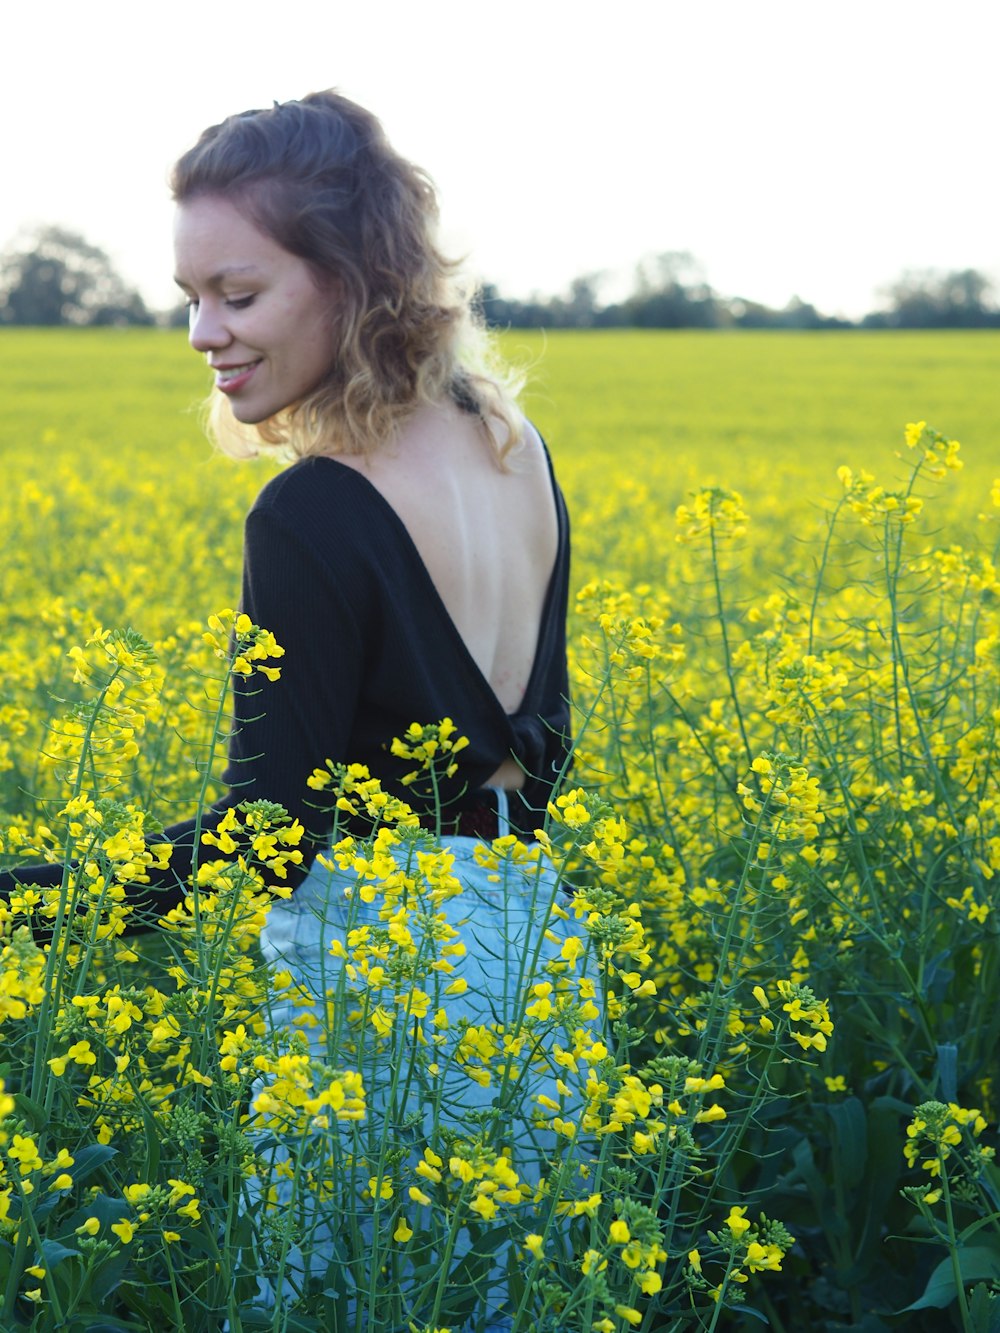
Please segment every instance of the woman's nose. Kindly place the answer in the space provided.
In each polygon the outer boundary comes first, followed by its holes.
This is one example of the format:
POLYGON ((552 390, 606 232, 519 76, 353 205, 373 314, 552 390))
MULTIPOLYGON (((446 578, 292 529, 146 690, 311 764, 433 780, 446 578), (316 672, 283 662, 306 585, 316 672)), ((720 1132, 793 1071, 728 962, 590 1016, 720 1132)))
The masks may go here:
POLYGON ((196 351, 207 352, 223 347, 228 343, 230 337, 220 313, 213 303, 203 301, 191 305, 189 313, 189 343, 196 351))

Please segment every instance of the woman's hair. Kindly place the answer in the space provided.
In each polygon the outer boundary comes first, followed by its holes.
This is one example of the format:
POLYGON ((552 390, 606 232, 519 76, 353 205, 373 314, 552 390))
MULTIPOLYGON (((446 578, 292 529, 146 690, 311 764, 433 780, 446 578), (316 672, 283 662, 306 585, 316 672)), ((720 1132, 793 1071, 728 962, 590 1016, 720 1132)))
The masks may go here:
POLYGON ((222 450, 243 457, 270 446, 296 457, 329 452, 364 453, 390 437, 413 408, 448 396, 463 410, 481 417, 500 462, 521 437, 523 423, 514 398, 518 384, 493 356, 491 341, 457 278, 456 265, 443 257, 435 245, 436 196, 428 176, 393 151, 378 120, 363 108, 330 90, 267 109, 244 112, 208 129, 172 169, 171 190, 178 204, 206 195, 221 195, 239 204, 262 232, 308 263, 320 281, 337 278, 335 347, 328 375, 308 396, 254 427, 239 427, 218 391, 210 399, 209 430, 222 450))

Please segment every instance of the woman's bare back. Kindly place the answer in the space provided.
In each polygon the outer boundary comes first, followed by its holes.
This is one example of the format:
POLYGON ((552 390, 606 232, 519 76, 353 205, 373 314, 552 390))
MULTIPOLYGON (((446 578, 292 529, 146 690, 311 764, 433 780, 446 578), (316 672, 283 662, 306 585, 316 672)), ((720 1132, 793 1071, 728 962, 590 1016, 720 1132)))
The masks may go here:
MULTIPOLYGON (((338 460, 357 469, 377 488, 403 521, 449 614, 473 658, 507 713, 515 713, 521 704, 535 658, 543 606, 558 547, 558 523, 547 461, 537 432, 527 424, 523 444, 514 452, 508 472, 500 471, 480 421, 450 404, 419 409, 405 424, 397 441, 368 457, 338 455, 338 460)), ((523 776, 512 759, 503 764, 492 781, 511 789, 521 786, 523 776)))

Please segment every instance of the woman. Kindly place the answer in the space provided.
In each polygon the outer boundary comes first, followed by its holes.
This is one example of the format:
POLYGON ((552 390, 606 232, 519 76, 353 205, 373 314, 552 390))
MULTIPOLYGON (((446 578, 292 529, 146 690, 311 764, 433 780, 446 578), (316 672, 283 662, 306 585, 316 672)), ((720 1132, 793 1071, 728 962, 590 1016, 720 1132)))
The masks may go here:
POLYGON ((412 722, 453 717, 470 742, 443 797, 446 823, 483 833, 496 823, 490 786, 516 793, 515 826, 530 834, 542 818, 553 782, 565 764, 568 719, 564 624, 568 557, 566 517, 542 444, 499 381, 471 369, 464 355, 475 334, 468 310, 432 240, 435 197, 425 177, 391 150, 375 118, 334 93, 234 118, 208 131, 175 167, 177 278, 191 308, 190 341, 216 371, 215 427, 222 446, 238 451, 281 448, 301 460, 264 488, 247 521, 242 608, 284 647, 283 679, 237 711, 265 717, 237 737, 227 778, 243 799, 259 795, 285 803, 322 847, 330 829, 305 804, 304 778, 330 758, 362 762, 392 788, 410 766, 387 747, 412 722))
MULTIPOLYGON (((499 380, 473 370, 465 356, 474 332, 469 312, 432 240, 435 199, 427 178, 393 152, 374 117, 330 91, 229 120, 207 132, 175 168, 177 279, 190 305, 190 341, 215 371, 218 438, 236 451, 281 447, 299 459, 265 486, 247 519, 242 609, 284 647, 281 681, 238 696, 228 781, 239 797, 278 800, 304 823, 315 848, 328 844, 331 816, 315 809, 304 780, 331 760, 363 763, 389 792, 403 797, 448 846, 466 892, 443 913, 466 942, 465 997, 451 1000, 449 1020, 511 1022, 520 999, 512 983, 547 923, 552 886, 529 875, 502 898, 474 857, 479 842, 514 830, 531 837, 568 758, 565 626, 568 568, 568 519, 543 446, 499 380), (448 717, 468 740, 429 801, 419 785, 402 785, 414 761, 392 747, 409 725, 448 717)), ((351 881, 316 864, 287 905, 274 908, 262 941, 266 957, 283 965, 314 995, 330 991, 328 945, 348 924, 343 890, 351 881)), ((464 1077, 449 1082, 446 1118, 457 1132, 470 1130, 497 1092, 464 1077)), ((522 1175, 537 1181, 542 1165, 525 1160, 530 1133, 526 1107, 507 1144, 522 1175)), ((388 1116, 377 1057, 368 1077, 370 1118, 388 1116)), ((308 1245, 314 1268, 332 1244, 320 1215, 308 1245)), ((551 930, 544 956, 558 956, 558 940, 551 930)), ((492 1294, 481 1309, 503 1297, 494 1271, 492 1294)), ((321 1050, 328 1036, 322 1024, 311 1031, 321 1050)))
MULTIPOLYGON (((264 487, 246 521, 241 609, 284 648, 280 682, 236 682, 234 730, 224 780, 231 790, 214 811, 257 797, 280 802, 307 830, 304 874, 317 850, 327 847, 334 818, 305 781, 328 761, 365 763, 388 789, 418 805, 402 779, 414 765, 389 747, 411 723, 453 718, 469 741, 435 803, 417 811, 433 831, 494 836, 506 792, 513 829, 530 836, 542 821, 553 785, 567 764, 569 720, 565 633, 569 546, 566 511, 541 439, 521 415, 503 379, 479 369, 485 341, 433 238, 436 201, 428 178, 392 150, 374 116, 332 91, 230 118, 207 131, 175 167, 177 278, 190 310, 190 342, 216 373, 209 428, 222 449, 240 457, 272 450, 297 461, 264 487)), ((170 869, 147 896, 158 915, 179 900, 193 855, 194 820, 166 830, 175 847, 170 869)), ((2 884, 59 882, 59 868, 24 867, 2 884)))
MULTIPOLYGON (((509 1026, 525 1006, 522 981, 561 956, 556 880, 537 858, 502 882, 477 862, 477 847, 511 830, 530 841, 569 757, 565 627, 569 554, 568 520, 544 446, 501 380, 481 369, 474 319, 432 237, 437 205, 428 179, 393 151, 373 116, 332 91, 230 118, 207 131, 175 167, 176 277, 190 309, 190 341, 216 375, 211 427, 221 447, 237 455, 277 449, 296 461, 266 484, 246 520, 241 609, 284 648, 280 681, 236 680, 234 725, 221 812, 243 800, 277 801, 306 827, 305 858, 290 902, 274 907, 261 944, 315 997, 331 992, 329 948, 349 924, 344 891, 354 879, 314 859, 330 843, 335 811, 306 780, 330 763, 363 763, 389 794, 404 798, 452 857, 464 894, 440 910, 465 943, 464 994, 450 1000, 450 1023, 509 1026), (413 769, 412 747, 392 744, 412 724, 435 724, 448 717, 467 740, 429 786, 404 781, 413 769)), ((486 1133, 527 1183, 537 1182, 556 1137, 533 1126, 526 1082, 515 1109, 498 1104, 496 1083, 451 1077, 446 1114, 454 1134, 486 1133)), ((170 874, 143 893, 156 914, 179 900, 196 853, 194 820, 166 831, 175 845, 170 874)), ((329 1259, 338 1220, 313 1214, 307 1253, 329 1259)), ((502 1303, 505 1286, 487 1263, 482 1311, 502 1303)), ((388 1093, 369 1085, 369 1117, 388 1126, 388 1093)), ((330 1053, 324 1026, 312 1028, 314 1050, 330 1053)), ((18 880, 47 882, 38 868, 18 871, 18 880)), ((304 1261, 292 1260, 294 1286, 305 1277, 304 1261)), ((274 1015, 292 1022, 300 1006, 274 1015)))

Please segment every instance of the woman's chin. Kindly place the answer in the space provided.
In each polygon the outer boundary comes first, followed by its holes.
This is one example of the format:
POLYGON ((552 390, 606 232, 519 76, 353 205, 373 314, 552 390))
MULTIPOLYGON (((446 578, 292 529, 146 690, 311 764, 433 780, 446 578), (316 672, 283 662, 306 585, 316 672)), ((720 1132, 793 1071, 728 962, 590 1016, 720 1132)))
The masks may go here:
POLYGON ((262 407, 258 404, 248 403, 242 403, 229 399, 229 406, 235 420, 244 425, 257 425, 275 416, 277 411, 262 407))

